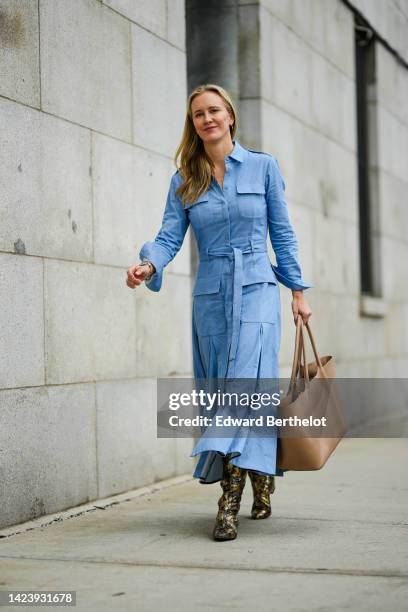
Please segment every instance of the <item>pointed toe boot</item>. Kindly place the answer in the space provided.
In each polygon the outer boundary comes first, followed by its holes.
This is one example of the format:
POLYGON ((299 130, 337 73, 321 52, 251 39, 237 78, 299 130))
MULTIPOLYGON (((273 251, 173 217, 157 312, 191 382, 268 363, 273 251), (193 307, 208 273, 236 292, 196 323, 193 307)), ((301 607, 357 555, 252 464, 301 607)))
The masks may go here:
POLYGON ((252 471, 248 470, 248 474, 251 481, 253 491, 254 499, 253 505, 251 511, 251 519, 261 519, 268 518, 271 514, 271 504, 270 495, 275 491, 275 480, 273 475, 262 475, 252 471))
POLYGON ((223 477, 220 483, 223 490, 223 493, 218 502, 219 509, 216 518, 213 534, 214 539, 219 541, 235 539, 237 537, 238 521, 238 514, 243 490, 245 485, 247 470, 238 467, 230 463, 230 456, 228 455, 223 458, 223 477))

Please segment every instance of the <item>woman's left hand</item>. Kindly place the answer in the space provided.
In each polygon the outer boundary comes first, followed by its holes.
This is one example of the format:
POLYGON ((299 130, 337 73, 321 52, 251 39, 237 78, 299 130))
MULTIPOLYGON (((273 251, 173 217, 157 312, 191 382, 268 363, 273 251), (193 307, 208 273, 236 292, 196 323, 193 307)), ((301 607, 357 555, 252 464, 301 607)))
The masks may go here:
POLYGON ((302 291, 292 291, 293 298, 292 303, 292 310, 294 318, 294 323, 296 324, 297 317, 299 314, 302 318, 304 323, 308 322, 308 320, 312 314, 312 311, 305 298, 302 291))

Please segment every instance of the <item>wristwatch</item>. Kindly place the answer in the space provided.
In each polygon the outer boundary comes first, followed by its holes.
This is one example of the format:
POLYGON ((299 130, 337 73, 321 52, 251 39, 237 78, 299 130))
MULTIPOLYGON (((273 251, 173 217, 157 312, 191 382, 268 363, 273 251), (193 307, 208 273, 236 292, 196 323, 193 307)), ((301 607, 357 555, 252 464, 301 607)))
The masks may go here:
POLYGON ((151 268, 151 272, 149 276, 146 276, 144 280, 147 281, 149 281, 155 272, 155 268, 151 261, 147 259, 142 259, 141 262, 141 264, 146 264, 146 263, 150 264, 151 268))

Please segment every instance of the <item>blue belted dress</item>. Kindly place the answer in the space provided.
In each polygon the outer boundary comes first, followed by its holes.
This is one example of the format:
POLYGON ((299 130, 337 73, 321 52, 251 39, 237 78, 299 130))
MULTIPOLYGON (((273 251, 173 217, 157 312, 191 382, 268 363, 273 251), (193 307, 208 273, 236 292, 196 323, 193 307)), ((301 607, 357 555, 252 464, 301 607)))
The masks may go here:
MULTIPOLYGON (((224 159, 226 169, 222 189, 217 180, 212 179, 209 189, 198 197, 195 202, 183 205, 176 191, 183 179, 178 171, 172 176, 161 227, 154 241, 145 242, 139 253, 141 260, 151 260, 157 271, 145 285, 153 291, 160 291, 164 267, 175 257, 183 242, 187 229, 191 224, 197 244, 199 261, 193 292, 192 327, 193 361, 194 379, 199 380, 278 379, 281 326, 279 282, 290 289, 303 290, 313 286, 303 280, 299 263, 297 239, 289 219, 285 193, 285 184, 276 158, 270 154, 246 149, 235 138, 233 151, 224 159), (268 231, 276 258, 276 266, 269 259, 267 244, 268 231)), ((202 435, 193 448, 191 456, 200 455, 193 474, 203 484, 217 483, 222 477, 222 457, 228 453, 232 454, 231 462, 240 467, 271 475, 283 476, 283 472, 277 468, 277 436, 270 433, 264 437, 257 435, 250 429, 239 428, 231 437, 218 437, 214 434, 202 435)))

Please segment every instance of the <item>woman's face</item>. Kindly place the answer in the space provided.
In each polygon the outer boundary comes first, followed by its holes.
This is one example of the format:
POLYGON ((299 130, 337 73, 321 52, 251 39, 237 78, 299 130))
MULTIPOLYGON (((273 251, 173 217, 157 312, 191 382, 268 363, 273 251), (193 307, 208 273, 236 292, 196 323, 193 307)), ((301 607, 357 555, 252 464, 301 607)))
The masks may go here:
POLYGON ((230 131, 229 126, 233 124, 233 119, 226 108, 223 99, 216 93, 211 91, 207 91, 194 97, 191 104, 192 117, 195 129, 199 137, 205 142, 213 142, 224 138, 228 135, 230 138, 230 131))

